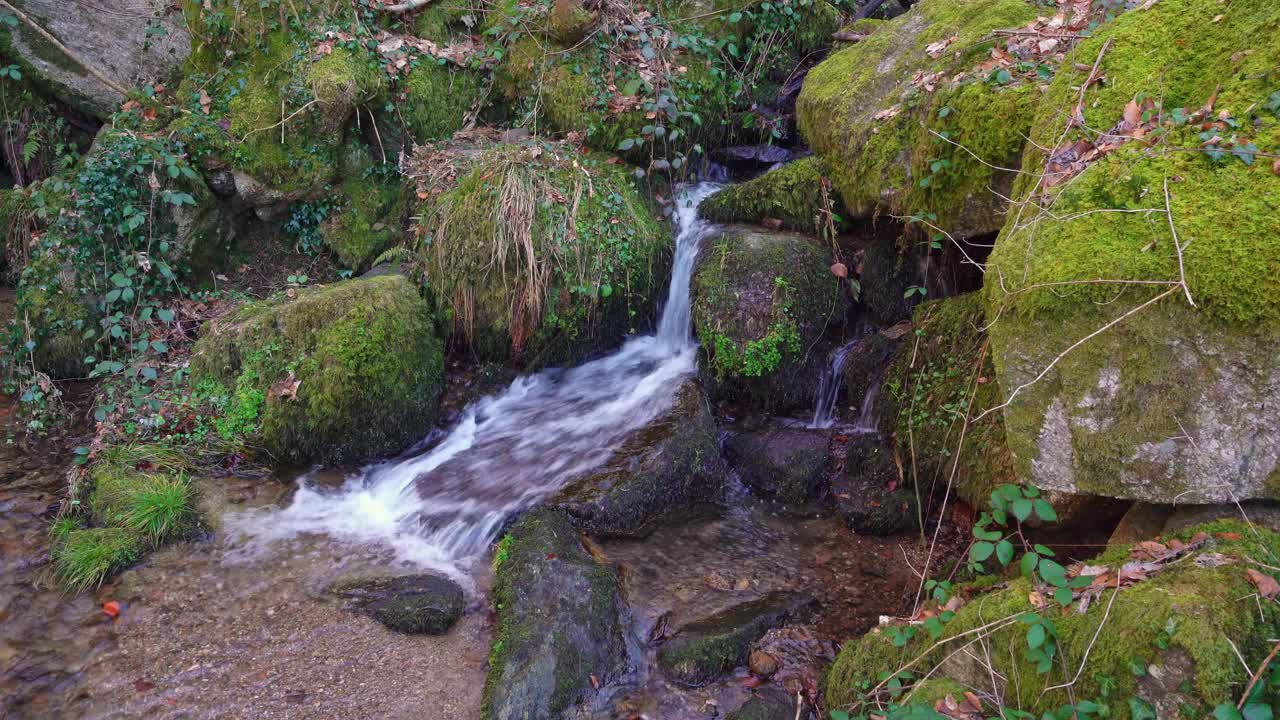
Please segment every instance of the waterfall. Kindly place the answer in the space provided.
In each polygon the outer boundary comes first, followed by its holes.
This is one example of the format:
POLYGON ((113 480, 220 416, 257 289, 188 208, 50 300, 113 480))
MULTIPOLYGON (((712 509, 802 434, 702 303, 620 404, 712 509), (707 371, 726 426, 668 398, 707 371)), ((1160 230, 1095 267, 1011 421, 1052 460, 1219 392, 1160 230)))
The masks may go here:
POLYGON ((228 527, 252 539, 271 541, 308 533, 322 533, 347 541, 388 545, 403 561, 457 571, 485 552, 508 517, 539 502, 573 478, 603 465, 626 437, 670 409, 681 382, 696 371, 696 347, 691 331, 689 287, 701 239, 715 227, 697 218, 697 205, 718 187, 705 182, 685 189, 675 211, 675 249, 670 285, 655 334, 630 339, 615 353, 570 369, 550 369, 516 379, 505 391, 470 403, 459 420, 429 451, 367 466, 351 476, 337 489, 322 487, 304 474, 290 506, 267 515, 245 515, 228 521, 228 527))
POLYGON ((815 410, 813 419, 809 425, 810 428, 819 429, 830 428, 834 422, 834 408, 842 382, 842 375, 849 353, 859 344, 861 337, 851 341, 840 347, 832 354, 828 365, 820 378, 815 395, 815 410))

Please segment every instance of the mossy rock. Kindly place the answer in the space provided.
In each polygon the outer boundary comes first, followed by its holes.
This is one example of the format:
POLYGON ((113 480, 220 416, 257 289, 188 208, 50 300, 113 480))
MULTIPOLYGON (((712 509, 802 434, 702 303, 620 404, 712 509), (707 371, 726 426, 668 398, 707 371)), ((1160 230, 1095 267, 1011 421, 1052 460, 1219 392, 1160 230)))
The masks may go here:
POLYGON ((796 701, 785 689, 775 684, 769 684, 754 693, 752 698, 747 701, 737 709, 725 715, 725 720, 794 720, 796 701))
POLYGON ((916 283, 914 269, 915 255, 902 252, 898 239, 886 233, 877 233, 868 238, 862 249, 861 269, 858 277, 860 288, 859 300, 868 320, 876 326, 886 327, 911 318, 913 309, 923 297, 908 290, 916 283))
POLYGON ((697 687, 705 685, 721 675, 746 662, 750 644, 772 629, 807 612, 816 603, 812 597, 801 593, 773 592, 759 599, 737 605, 717 614, 681 627, 674 638, 666 642, 658 652, 658 665, 669 678, 683 685, 697 687))
MULTIPOLYGON (((1230 155, 1217 162, 1200 152, 1175 152, 1171 148, 1200 147, 1199 128, 1181 127, 1170 120, 1157 147, 1130 143, 1098 159, 1069 181, 1037 192, 1037 203, 1050 206, 1054 217, 1010 218, 988 262, 986 297, 998 383, 1008 393, 1022 389, 1003 414, 1019 477, 1056 490, 1159 502, 1201 503, 1280 497, 1280 384, 1280 262, 1273 248, 1280 231, 1280 179, 1260 157, 1250 165, 1230 155), (1178 280, 1183 267, 1193 308, 1182 290, 1158 283, 1178 280), (1166 186, 1172 221, 1184 249, 1180 260, 1166 212, 1166 186), (1126 320, 1119 319, 1164 291, 1169 295, 1126 320), (1111 322, 1119 323, 1067 353, 1069 347, 1111 322), (1147 287, 1091 281, 1112 280, 1157 282, 1147 287)), ((1259 109, 1276 87, 1266 76, 1280 61, 1280 46, 1257 42, 1258 34, 1280 26, 1280 6, 1266 3, 1234 6, 1228 13, 1211 0, 1166 0, 1147 12, 1122 15, 1077 47, 1068 61, 1092 63, 1109 43, 1099 65, 1108 82, 1088 89, 1082 106, 1085 126, 1111 127, 1135 95, 1146 92, 1162 99, 1166 118, 1185 107, 1190 114, 1215 97, 1214 113, 1237 114, 1242 138, 1263 148, 1280 147, 1280 117, 1259 109)), ((1054 80, 1041 105, 1031 140, 1043 148, 1076 141, 1079 130, 1066 131, 1059 110, 1076 107, 1084 72, 1067 69, 1054 80)), ((1045 164, 1044 153, 1029 150, 1014 198, 1025 198, 1045 164)))
POLYGON ((647 426, 635 432, 618 448, 605 466, 573 481, 553 497, 550 503, 568 513, 578 527, 596 536, 640 537, 651 532, 655 523, 671 512, 685 511, 699 503, 720 503, 723 499, 727 470, 720 453, 718 430, 705 395, 696 381, 689 379, 676 393, 672 408, 647 426))
POLYGON ((670 236, 624 170, 597 155, 580 152, 565 144, 529 142, 500 144, 451 156, 458 162, 457 183, 427 198, 417 212, 429 287, 437 306, 450 314, 456 338, 481 360, 517 360, 527 367, 573 363, 597 351, 617 346, 629 333, 645 328, 656 313, 656 302, 667 282, 671 248, 670 236))
POLYGON ((356 607, 390 629, 401 633, 439 635, 445 634, 461 616, 465 608, 465 594, 459 584, 444 578, 425 574, 361 580, 340 584, 332 590, 343 597, 353 601, 356 607))
POLYGON ((393 165, 377 165, 370 150, 357 142, 349 141, 342 151, 340 194, 341 207, 327 218, 321 229, 325 243, 344 267, 360 272, 368 269, 381 253, 405 240, 410 190, 402 182, 393 165))
POLYGON ((516 522, 497 547, 493 596, 497 614, 497 627, 483 694, 482 717, 488 720, 532 720, 561 717, 591 692, 595 682, 604 685, 619 677, 628 667, 620 615, 622 608, 617 571, 597 561, 584 547, 576 529, 564 513, 543 510, 529 513, 516 522))
POLYGON ((219 165, 227 163, 237 172, 237 188, 241 201, 252 207, 265 207, 312 197, 334 178, 344 129, 357 107, 382 95, 387 84, 386 73, 373 55, 338 47, 322 55, 312 43, 325 27, 355 22, 350 5, 332 0, 317 0, 303 4, 299 15, 293 16, 294 9, 267 3, 259 6, 224 0, 207 3, 185 0, 185 15, 197 40, 178 93, 189 111, 172 127, 202 158, 219 165), (206 108, 199 103, 202 91, 210 100, 206 108))
POLYGON ((817 347, 827 327, 845 322, 847 297, 838 279, 830 271, 830 253, 815 239, 798 234, 734 227, 705 242, 692 283, 694 328, 704 350, 704 373, 713 399, 732 399, 776 412, 811 405, 813 389, 825 360, 825 349, 817 347))
POLYGON ((825 473, 829 459, 828 445, 830 432, 780 426, 739 433, 731 436, 724 443, 725 456, 744 484, 757 493, 789 503, 801 504, 817 498, 824 490, 825 473))
POLYGON ((1000 412, 993 412, 966 427, 962 446, 960 438, 965 413, 974 419, 1005 400, 995 376, 981 295, 974 293, 923 303, 915 309, 915 335, 903 338, 883 383, 877 407, 881 432, 896 443, 896 453, 904 460, 915 457, 915 475, 925 487, 946 486, 955 464, 954 494, 975 507, 988 507, 992 490, 1000 484, 1017 481, 1000 412))
POLYGON ((85 333, 96 328, 92 309, 81 300, 74 270, 60 259, 61 253, 47 252, 32 260, 19 277, 14 315, 20 324, 28 324, 37 329, 31 358, 36 368, 56 379, 86 377, 89 369, 83 360, 92 353, 93 341, 85 333))
MULTIPOLYGON (((782 228, 813 234, 819 234, 826 226, 826 214, 829 210, 839 216, 846 215, 837 194, 830 192, 831 207, 824 207, 822 201, 823 183, 829 172, 824 161, 815 156, 809 156, 786 164, 748 181, 729 185, 703 201, 698 208, 700 216, 715 222, 760 224, 767 219, 780 220, 782 228)), ((843 227, 843 222, 835 222, 836 229, 843 227)))
POLYGON ((887 536, 912 531, 919 526, 918 505, 910 479, 901 476, 894 460, 891 447, 887 447, 880 437, 874 434, 862 434, 849 437, 844 469, 832 480, 831 501, 848 527, 860 535, 887 536))
MULTIPOLYGON (((1026 657, 1028 625, 1015 620, 1020 615, 1036 611, 1029 598, 1033 586, 1022 577, 973 596, 944 627, 941 647, 921 631, 903 647, 895 647, 888 632, 876 631, 844 646, 828 674, 825 689, 829 708, 848 708, 859 700, 859 687, 870 688, 917 656, 926 656, 911 669, 917 678, 928 673, 987 696, 994 676, 1000 686, 993 694, 1009 706, 1037 716, 1075 700, 1101 698, 1105 684, 1112 717, 1124 720, 1132 717, 1128 698, 1138 698, 1154 708, 1156 717, 1181 717, 1182 705, 1193 708, 1192 717, 1208 717, 1219 702, 1235 704, 1250 674, 1240 666, 1258 667, 1280 629, 1280 611, 1272 604, 1261 607, 1236 600, 1256 592, 1248 577, 1245 557, 1280 557, 1280 536, 1266 530, 1255 530, 1241 521, 1222 521, 1187 529, 1176 536, 1184 542, 1203 531, 1213 539, 1190 559, 1166 564, 1161 570, 1118 591, 1106 590, 1082 612, 1050 612, 1063 662, 1054 664, 1050 674, 1040 674, 1026 657), (973 631, 1005 617, 1016 621, 981 634, 973 631), (956 652, 968 642, 981 642, 983 650, 972 653, 956 652), (1228 563, 1197 562, 1197 557, 1217 553, 1228 563)), ((1114 548, 1088 563, 1116 569, 1130 560, 1129 546, 1114 548)), ((922 702, 928 698, 908 693, 903 701, 922 702)))
POLYGON ((298 463, 323 462, 352 463, 397 452, 424 434, 434 423, 443 383, 443 349, 431 323, 429 307, 409 280, 399 274, 346 281, 298 292, 296 300, 281 296, 247 305, 231 316, 206 325, 191 360, 193 382, 211 393, 231 398, 217 427, 227 438, 261 446, 274 458, 298 463))
POLYGON ((994 232, 1004 223, 1000 213, 1005 203, 992 190, 1006 195, 1015 174, 996 167, 1012 167, 1020 159, 1040 94, 1036 85, 1018 82, 1000 87, 971 72, 957 81, 956 76, 986 59, 995 42, 992 29, 1020 27, 1036 17, 1036 7, 1022 0, 920 0, 905 14, 890 21, 867 24, 871 34, 856 44, 837 51, 808 73, 796 105, 800 132, 814 151, 831 165, 833 183, 854 217, 867 217, 882 212, 905 216, 934 212, 937 224, 959 239, 994 232), (913 82, 918 73, 939 73, 936 90, 929 93, 913 82), (936 60, 925 51, 927 45, 955 37, 936 60), (938 140, 934 133, 944 133, 971 152, 938 140))
POLYGON ((95 588, 108 578, 135 563, 144 556, 148 546, 145 539, 141 534, 129 529, 117 527, 75 529, 52 541, 50 551, 53 567, 65 584, 74 591, 83 591, 95 588))

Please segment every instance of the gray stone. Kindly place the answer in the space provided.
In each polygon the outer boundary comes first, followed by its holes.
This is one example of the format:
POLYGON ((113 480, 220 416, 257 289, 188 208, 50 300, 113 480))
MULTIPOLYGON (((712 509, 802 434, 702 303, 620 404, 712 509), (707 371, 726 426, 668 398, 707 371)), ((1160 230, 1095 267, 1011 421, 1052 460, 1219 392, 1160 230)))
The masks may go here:
POLYGON ((837 474, 833 481, 831 500, 849 528, 860 534, 883 536, 909 531, 918 526, 914 492, 900 478, 892 458, 878 435, 868 434, 850 437, 844 472, 837 474))
POLYGON ((796 709, 796 700, 780 687, 772 684, 765 686, 756 692, 754 696, 737 709, 731 712, 726 716, 726 720, 794 720, 796 709))
POLYGON ((745 484, 762 495, 793 503, 803 503, 816 498, 822 493, 829 456, 828 447, 830 432, 776 426, 730 436, 725 443, 725 454, 730 464, 745 484))
POLYGON ((424 574, 365 580, 341 584, 333 591, 352 601, 356 608, 372 617, 390 629, 403 633, 439 635, 446 633, 463 613, 465 604, 464 593, 461 587, 449 579, 424 574))

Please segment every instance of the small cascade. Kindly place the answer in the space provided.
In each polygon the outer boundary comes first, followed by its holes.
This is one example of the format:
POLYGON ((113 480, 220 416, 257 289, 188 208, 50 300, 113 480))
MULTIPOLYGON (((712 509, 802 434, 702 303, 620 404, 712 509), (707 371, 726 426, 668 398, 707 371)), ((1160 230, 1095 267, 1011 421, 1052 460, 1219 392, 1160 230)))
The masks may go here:
POLYGON ((316 533, 352 542, 390 547, 401 560, 458 574, 483 555, 509 517, 534 505, 572 479, 604 464, 628 435, 657 418, 673 404, 677 390, 696 370, 696 348, 690 324, 690 282, 701 240, 716 228, 697 217, 697 205, 719 186, 703 183, 682 190, 675 214, 675 253, 669 291, 655 334, 632 338, 614 353, 573 368, 548 370, 518 378, 503 392, 470 403, 459 422, 445 434, 434 431, 406 455, 360 469, 335 490, 310 475, 303 476, 290 506, 265 516, 249 514, 228 521, 228 526, 250 539, 265 542, 316 533))
POLYGON ((873 383, 868 388, 863 400, 858 418, 852 430, 857 433, 869 434, 878 432, 875 411, 875 406, 880 390, 879 383, 873 383))
POLYGON ((834 409, 842 382, 842 375, 849 353, 860 343, 861 337, 847 343, 836 350, 831 356, 828 367, 824 369, 815 394, 815 410, 813 419, 808 427, 815 429, 824 429, 832 427, 834 420, 834 409))

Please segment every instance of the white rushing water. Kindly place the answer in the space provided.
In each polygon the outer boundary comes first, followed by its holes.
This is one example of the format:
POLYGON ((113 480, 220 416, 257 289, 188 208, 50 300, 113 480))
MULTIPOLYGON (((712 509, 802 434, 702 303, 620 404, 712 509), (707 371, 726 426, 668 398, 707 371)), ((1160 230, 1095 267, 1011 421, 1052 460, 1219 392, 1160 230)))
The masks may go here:
POLYGON ((533 505, 579 474, 603 465, 626 436, 657 418, 670 407, 682 380, 696 371, 696 347, 691 334, 689 286, 700 241, 713 227, 698 219, 695 208, 718 187, 707 182, 686 189, 677 204, 675 249, 669 293, 654 335, 632 338, 612 354, 570 369, 552 369, 516 379, 504 392, 475 401, 464 410, 461 418, 429 452, 371 465, 348 477, 340 488, 320 486, 311 475, 303 476, 290 506, 267 514, 244 515, 230 520, 228 526, 251 539, 269 542, 310 533, 324 534, 340 540, 388 546, 402 560, 446 570, 460 570, 485 552, 504 522, 512 514, 533 505))
POLYGON ((828 366, 823 370, 815 394, 815 412, 809 427, 816 429, 830 428, 834 423, 834 408, 843 379, 842 374, 849 354, 859 343, 861 339, 855 339, 842 346, 832 353, 828 366))

